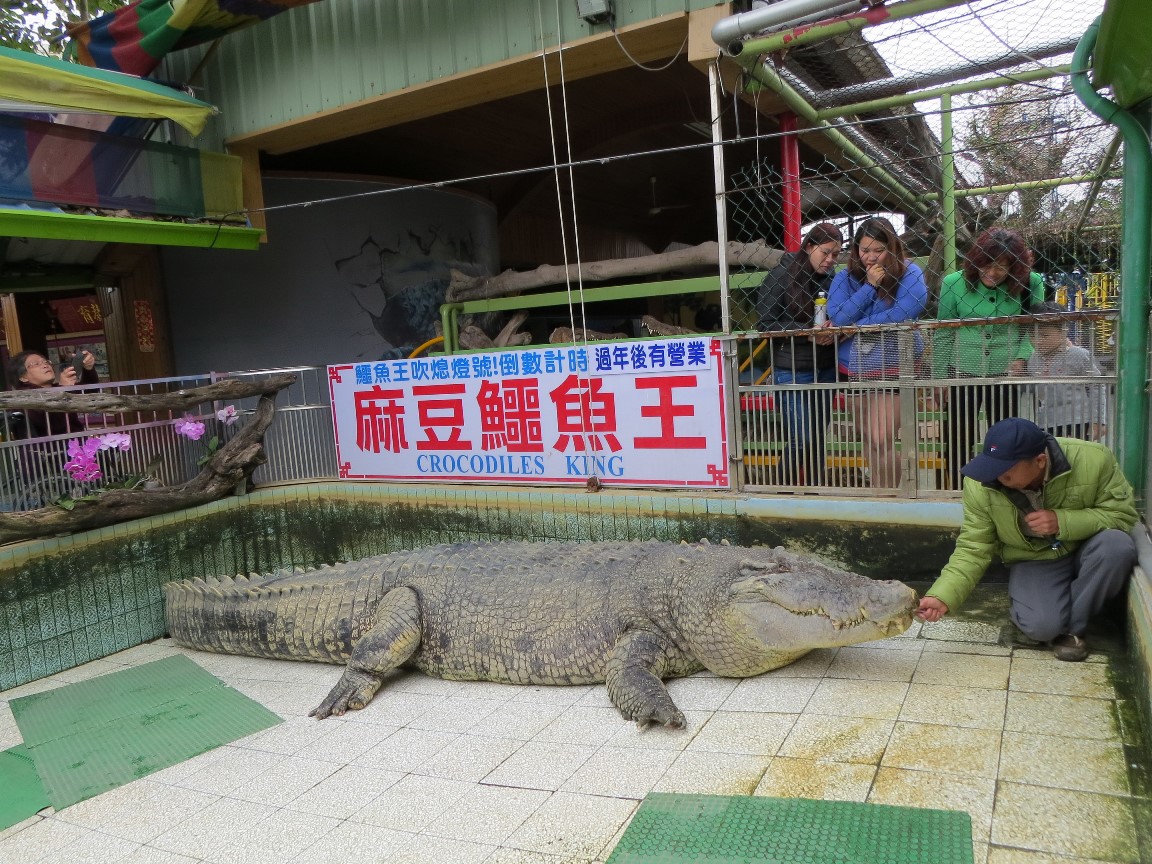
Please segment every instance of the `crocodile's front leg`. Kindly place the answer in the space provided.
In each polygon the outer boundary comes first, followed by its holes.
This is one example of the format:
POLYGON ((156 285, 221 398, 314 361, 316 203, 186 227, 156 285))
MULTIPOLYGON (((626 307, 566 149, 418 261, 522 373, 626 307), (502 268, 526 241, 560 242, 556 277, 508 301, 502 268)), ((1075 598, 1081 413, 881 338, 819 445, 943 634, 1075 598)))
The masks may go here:
POLYGON ((683 714, 676 707, 661 680, 667 658, 667 641, 662 637, 652 632, 630 631, 621 636, 610 652, 607 660, 606 683, 609 697, 625 719, 636 721, 642 728, 652 722, 675 728, 683 728, 686 722, 683 714))
POLYGON ((356 644, 341 678, 325 699, 310 715, 322 719, 332 715, 342 716, 348 710, 358 710, 366 706, 379 688, 386 673, 407 661, 419 646, 421 629, 421 616, 418 597, 410 588, 394 588, 385 595, 377 608, 375 622, 372 627, 356 644))

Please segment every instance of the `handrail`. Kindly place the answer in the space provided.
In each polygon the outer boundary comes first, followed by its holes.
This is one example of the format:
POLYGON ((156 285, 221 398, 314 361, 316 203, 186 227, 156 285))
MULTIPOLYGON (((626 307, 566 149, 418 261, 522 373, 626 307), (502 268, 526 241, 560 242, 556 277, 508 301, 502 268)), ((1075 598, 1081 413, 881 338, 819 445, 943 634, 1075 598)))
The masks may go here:
MULTIPOLYGON (((440 308, 445 355, 459 352, 458 319, 460 314, 505 311, 558 306, 565 307, 572 303, 595 303, 608 301, 688 294, 709 293, 721 290, 720 276, 706 276, 670 281, 586 288, 579 292, 559 291, 475 300, 443 304, 440 308)), ((742 280, 749 278, 749 274, 740 274, 742 280)))

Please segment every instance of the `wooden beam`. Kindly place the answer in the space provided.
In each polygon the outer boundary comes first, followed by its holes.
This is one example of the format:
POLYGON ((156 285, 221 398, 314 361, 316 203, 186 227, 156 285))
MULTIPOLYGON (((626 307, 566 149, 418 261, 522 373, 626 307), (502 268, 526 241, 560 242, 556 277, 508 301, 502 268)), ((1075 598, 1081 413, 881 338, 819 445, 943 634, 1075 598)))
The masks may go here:
POLYGON ((14 293, 0 294, 0 309, 3 315, 4 333, 9 358, 24 350, 19 324, 14 293))
MULTIPOLYGON (((278 155, 504 98, 544 89, 546 62, 548 83, 559 84, 561 72, 560 46, 551 46, 543 52, 520 56, 471 71, 448 76, 230 138, 226 143, 230 152, 246 146, 278 155)), ((635 60, 645 63, 673 57, 684 43, 690 17, 684 13, 675 13, 600 34, 563 45, 563 73, 568 82, 628 67, 632 62, 616 42, 617 36, 635 60)))
POLYGON ((251 226, 264 232, 259 239, 261 243, 267 243, 267 230, 265 214, 263 211, 264 203, 259 155, 259 148, 251 144, 237 143, 230 143, 227 148, 231 154, 241 158, 242 185, 243 205, 247 213, 251 226))
MULTIPOLYGON (((690 12, 689 20, 688 57, 690 64, 706 76, 708 67, 719 58, 720 79, 726 91, 730 93, 742 87, 742 67, 721 51, 711 37, 711 29, 717 21, 734 14, 731 2, 690 12)), ((739 98, 766 116, 774 116, 787 109, 784 102, 775 94, 765 89, 757 96, 743 92, 739 98)))

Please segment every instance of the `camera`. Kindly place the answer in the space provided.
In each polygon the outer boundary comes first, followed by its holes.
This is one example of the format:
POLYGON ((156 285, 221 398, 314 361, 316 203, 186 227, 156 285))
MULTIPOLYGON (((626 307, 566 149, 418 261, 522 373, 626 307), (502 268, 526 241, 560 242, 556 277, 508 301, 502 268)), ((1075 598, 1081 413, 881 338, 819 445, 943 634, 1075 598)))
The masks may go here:
POLYGON ((83 347, 78 347, 71 361, 70 365, 76 371, 77 381, 84 374, 84 356, 86 349, 83 347))

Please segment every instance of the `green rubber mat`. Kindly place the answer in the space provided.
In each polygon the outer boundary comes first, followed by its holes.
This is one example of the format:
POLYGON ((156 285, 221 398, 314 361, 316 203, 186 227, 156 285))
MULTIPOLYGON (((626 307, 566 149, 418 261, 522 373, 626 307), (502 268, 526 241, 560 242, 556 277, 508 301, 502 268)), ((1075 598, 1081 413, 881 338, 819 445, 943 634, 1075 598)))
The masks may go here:
POLYGON ((605 864, 824 864, 972 864, 971 818, 962 812, 792 798, 694 795, 649 793, 605 864))
POLYGON ((10 701, 10 707, 52 805, 58 810, 281 722, 280 718, 255 701, 229 687, 183 655, 175 656, 10 701))
POLYGON ((19 745, 8 750, 0 752, 0 830, 10 827, 33 815, 50 804, 32 760, 25 746, 19 745))

